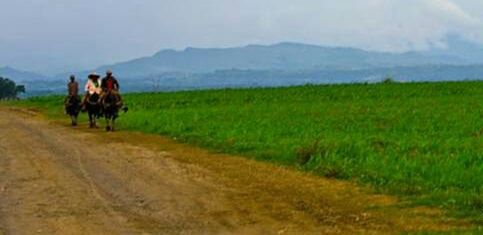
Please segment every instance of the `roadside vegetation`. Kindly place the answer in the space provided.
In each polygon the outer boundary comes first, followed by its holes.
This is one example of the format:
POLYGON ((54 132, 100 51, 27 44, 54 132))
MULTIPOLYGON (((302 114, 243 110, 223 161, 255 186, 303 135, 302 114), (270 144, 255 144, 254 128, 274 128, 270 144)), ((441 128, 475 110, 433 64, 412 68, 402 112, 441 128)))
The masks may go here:
MULTIPOLYGON (((123 96, 131 111, 118 120, 121 129, 171 136, 177 140, 209 148, 217 151, 239 154, 256 159, 294 167, 327 177, 352 180, 371 185, 378 191, 398 195, 414 204, 435 206, 450 210, 456 215, 473 218, 477 223, 483 223, 483 82, 399 83, 388 82, 377 84, 325 85, 309 85, 301 87, 212 90, 183 92, 130 94, 123 96)), ((62 118, 62 97, 41 97, 15 103, 43 110, 52 117, 62 118)))
POLYGON ((25 86, 21 85, 18 85, 13 81, 7 78, 0 77, 0 100, 11 99, 17 99, 18 94, 21 93, 25 93, 25 86))

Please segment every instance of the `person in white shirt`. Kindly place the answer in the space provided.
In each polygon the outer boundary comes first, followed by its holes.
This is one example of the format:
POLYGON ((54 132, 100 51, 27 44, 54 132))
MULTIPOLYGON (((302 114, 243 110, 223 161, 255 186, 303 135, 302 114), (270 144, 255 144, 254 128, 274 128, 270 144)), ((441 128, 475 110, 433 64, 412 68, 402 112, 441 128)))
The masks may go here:
POLYGON ((96 73, 94 72, 90 74, 89 74, 87 82, 85 86, 85 90, 86 94, 83 99, 82 104, 83 110, 85 110, 85 104, 89 97, 94 94, 98 94, 100 97, 102 90, 101 85, 101 81, 99 80, 100 76, 96 73))
POLYGON ((89 95, 96 93, 100 95, 102 90, 101 87, 101 81, 99 80, 100 76, 94 73, 89 75, 89 78, 85 86, 85 91, 89 93, 89 95))

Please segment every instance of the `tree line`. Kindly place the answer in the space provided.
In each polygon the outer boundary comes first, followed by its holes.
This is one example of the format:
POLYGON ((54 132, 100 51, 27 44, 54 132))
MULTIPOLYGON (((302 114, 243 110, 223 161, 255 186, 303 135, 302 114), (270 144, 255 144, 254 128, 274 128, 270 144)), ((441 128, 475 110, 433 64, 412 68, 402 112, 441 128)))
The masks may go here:
POLYGON ((25 86, 21 85, 18 85, 13 81, 7 78, 0 77, 0 100, 9 99, 17 99, 19 93, 25 93, 25 86))

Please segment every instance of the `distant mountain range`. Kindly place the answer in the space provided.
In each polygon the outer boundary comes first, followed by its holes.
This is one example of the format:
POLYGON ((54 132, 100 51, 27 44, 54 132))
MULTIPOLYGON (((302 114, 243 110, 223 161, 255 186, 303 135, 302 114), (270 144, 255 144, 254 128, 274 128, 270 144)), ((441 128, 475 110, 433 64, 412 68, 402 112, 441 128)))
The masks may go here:
MULTIPOLYGON (((374 81, 379 80, 388 75, 400 80, 411 81, 478 79, 483 78, 483 57, 483 46, 450 35, 447 39, 447 48, 434 48, 430 50, 417 52, 395 53, 377 52, 351 48, 318 46, 296 43, 281 43, 267 46, 253 45, 242 47, 206 49, 196 48, 189 48, 180 51, 172 50, 162 50, 152 56, 145 57, 111 65, 102 66, 94 70, 102 73, 108 69, 112 69, 117 77, 125 84, 124 89, 131 91, 143 91, 153 89, 180 89, 187 88, 191 89, 213 87, 242 86, 273 86, 309 83, 332 83, 366 81, 374 81)), ((61 74, 52 78, 33 73, 19 71, 11 68, 0 68, 0 76, 6 76, 18 81, 52 81, 67 80, 69 74, 61 74)), ((90 71, 75 73, 82 81, 90 71)), ((64 84, 57 89, 64 90, 64 84)), ((44 89, 54 89, 50 85, 44 89)), ((38 84, 30 87, 38 88, 38 84)))
POLYGON ((243 47, 207 49, 195 48, 188 48, 182 51, 168 50, 163 50, 151 56, 111 65, 99 67, 97 71, 104 71, 109 68, 114 70, 120 77, 142 77, 174 72, 195 73, 207 73, 222 70, 238 69, 243 70, 282 70, 286 71, 315 70, 345 70, 396 67, 404 67, 430 65, 460 65, 483 64, 483 46, 478 44, 469 42, 455 36, 449 36, 447 40, 448 48, 435 48, 431 50, 419 52, 393 53, 375 52, 352 48, 332 47, 317 46, 297 43, 281 43, 269 46, 251 45, 243 47))
POLYGON ((393 53, 372 52, 351 48, 334 48, 292 43, 281 43, 276 45, 266 46, 249 46, 236 48, 216 49, 208 49, 188 48, 182 51, 168 50, 161 51, 152 56, 98 68, 99 71, 104 71, 109 68, 113 70, 122 77, 140 77, 149 76, 172 72, 207 73, 222 70, 238 69, 243 70, 282 70, 289 71, 312 70, 346 70, 391 67, 401 67, 444 64, 469 64, 477 61, 448 54, 408 52, 399 54, 393 53))
POLYGON ((47 79, 47 77, 36 73, 18 70, 7 66, 5 67, 0 67, 0 77, 9 78, 17 82, 26 81, 39 80, 43 80, 47 79))
MULTIPOLYGON (((272 70, 295 71, 334 70, 353 70, 396 67, 405 67, 431 65, 464 65, 483 64, 483 45, 469 42, 456 36, 450 36, 446 39, 448 48, 434 48, 430 50, 418 52, 392 53, 367 51, 355 48, 329 47, 311 45, 296 43, 281 43, 267 46, 253 45, 242 47, 206 49, 198 48, 187 48, 181 51, 171 50, 162 50, 152 56, 140 58, 124 62, 99 67, 95 70, 101 73, 108 69, 112 69, 120 78, 135 78, 155 76, 167 73, 208 73, 223 70, 272 70)), ((9 76, 18 80, 45 79, 47 77, 34 73, 19 71, 9 67, 0 68, 0 75, 9 76)), ((53 78, 64 79, 70 74, 59 74, 53 78)), ((85 77, 90 71, 76 72, 81 77, 85 77)))
POLYGON ((478 80, 483 79, 483 66, 479 65, 426 65, 422 66, 356 69, 348 70, 305 70, 295 71, 273 70, 219 70, 214 72, 190 74, 181 73, 163 74, 158 76, 154 76, 140 80, 125 80, 124 82, 127 86, 127 91, 166 91, 192 89, 221 88, 244 87, 259 87, 286 86, 310 84, 355 83, 376 83, 388 78, 401 82, 428 81, 478 80))

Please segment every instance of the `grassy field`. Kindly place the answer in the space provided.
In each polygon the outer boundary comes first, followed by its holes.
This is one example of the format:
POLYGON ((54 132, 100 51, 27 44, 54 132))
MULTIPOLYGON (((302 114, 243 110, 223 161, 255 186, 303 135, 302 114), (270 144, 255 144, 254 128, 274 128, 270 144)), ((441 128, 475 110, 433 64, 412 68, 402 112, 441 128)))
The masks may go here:
MULTIPOLYGON (((442 207, 462 216, 471 217, 483 224, 483 82, 377 84, 308 86, 285 88, 218 90, 147 94, 129 94, 124 97, 131 111, 119 119, 121 129, 140 131, 170 136, 178 140, 229 153, 239 154, 260 160, 291 166, 328 177, 353 180, 373 186, 376 190, 401 196, 412 203, 442 207)), ((62 97, 44 97, 31 99, 17 104, 41 108, 54 117, 62 117, 62 97)))

